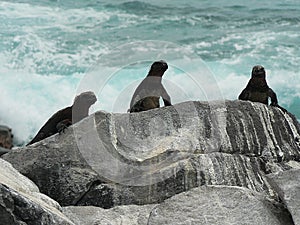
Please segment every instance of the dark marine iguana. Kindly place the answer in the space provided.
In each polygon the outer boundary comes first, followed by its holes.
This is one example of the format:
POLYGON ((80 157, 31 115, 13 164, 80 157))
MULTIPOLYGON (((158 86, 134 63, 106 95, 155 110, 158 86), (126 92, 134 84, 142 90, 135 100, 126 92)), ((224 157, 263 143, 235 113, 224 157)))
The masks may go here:
POLYGON ((159 100, 161 96, 165 106, 171 106, 171 99, 161 82, 165 71, 169 68, 165 61, 161 60, 162 61, 157 61, 152 64, 147 76, 139 85, 135 91, 131 100, 129 112, 139 112, 148 110, 160 107, 159 100))
POLYGON ((278 105, 278 102, 276 94, 268 85, 266 79, 266 73, 264 67, 260 65, 257 65, 253 67, 251 77, 246 87, 241 93, 238 98, 240 100, 248 100, 254 102, 259 102, 268 105, 268 101, 270 97, 271 99, 271 104, 269 105, 274 106, 280 108, 283 112, 287 112, 287 110, 282 107, 278 105))
POLYGON ((27 144, 27 146, 44 139, 54 134, 63 132, 67 127, 79 121, 88 116, 90 106, 94 104, 97 100, 97 99, 94 93, 90 91, 84 92, 79 95, 75 97, 73 105, 60 110, 53 115, 43 126, 38 132, 36 136, 27 144))

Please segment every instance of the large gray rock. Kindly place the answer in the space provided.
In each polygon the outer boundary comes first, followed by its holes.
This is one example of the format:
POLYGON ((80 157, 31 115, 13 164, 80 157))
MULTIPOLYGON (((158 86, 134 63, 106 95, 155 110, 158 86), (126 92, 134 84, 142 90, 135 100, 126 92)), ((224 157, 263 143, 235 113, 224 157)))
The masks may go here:
POLYGON ((265 174, 291 169, 290 161, 300 162, 299 139, 300 129, 297 120, 291 114, 285 114, 278 108, 268 107, 263 104, 239 101, 216 102, 186 102, 170 107, 166 107, 145 112, 129 114, 113 114, 99 111, 82 121, 69 128, 65 134, 53 136, 33 145, 6 154, 2 157, 9 161, 22 173, 34 181, 39 187, 41 191, 56 200, 62 205, 91 205, 109 208, 117 205, 130 204, 142 204, 160 203, 165 199, 192 188, 207 184, 216 185, 241 186, 263 193, 275 198, 277 194, 267 181, 265 174))
POLYGON ((10 151, 12 150, 0 147, 0 156, 9 152, 10 151))
POLYGON ((13 151, 3 156, 4 159, 12 163, 15 168, 34 182, 39 188, 41 192, 58 201, 62 205, 75 205, 78 200, 88 191, 93 182, 97 180, 98 176, 86 163, 77 149, 76 141, 74 139, 73 133, 71 129, 66 131, 66 135, 58 135, 47 139, 43 142, 40 142, 30 146, 13 150, 13 151))
POLYGON ((16 225, 20 224, 24 225, 27 224, 38 225, 42 224, 45 225, 60 224, 64 225, 73 224, 69 219, 62 214, 60 205, 56 202, 45 195, 40 193, 38 187, 30 180, 22 175, 7 162, 1 159, 0 160, 0 216, 0 224, 5 225, 12 224, 16 225))
MULTIPOLYGON (((190 156, 190 158, 168 166, 168 170, 174 170, 173 174, 166 173, 165 180, 150 185, 140 186, 131 185, 131 186, 113 183, 101 184, 94 187, 78 201, 77 205, 97 205, 106 208, 109 206, 129 204, 141 204, 160 203, 165 199, 195 187, 206 185, 221 185, 246 187, 253 190, 264 193, 275 198, 277 194, 273 190, 269 184, 261 167, 263 163, 258 159, 254 157, 250 158, 242 155, 234 155, 222 153, 213 153, 209 154, 202 154, 190 156)), ((163 170, 160 175, 164 174, 163 170)))
POLYGON ((278 193, 280 197, 285 204, 289 210, 293 218, 294 224, 296 225, 300 225, 300 169, 293 169, 295 170, 291 170, 282 172, 276 174, 272 174, 268 175, 270 182, 278 193))
POLYGON ((135 205, 119 206, 109 209, 104 209, 96 207, 86 206, 72 206, 63 208, 64 214, 71 218, 74 223, 78 225, 88 225, 92 224, 107 225, 117 225, 121 224, 140 225, 154 225, 161 224, 180 225, 195 224, 199 225, 203 224, 226 225, 238 224, 241 225, 245 224, 274 225, 293 225, 292 219, 288 211, 280 204, 274 201, 269 200, 265 195, 250 190, 245 188, 223 186, 202 186, 177 195, 164 201, 163 203, 156 205, 149 205, 139 206, 135 205))
POLYGON ((127 206, 118 206, 111 209, 103 209, 98 207, 88 206, 74 206, 64 207, 63 211, 65 215, 72 219, 73 222, 77 225, 89 225, 93 224, 104 225, 118 225, 122 224, 127 225, 147 225, 149 217, 151 211, 156 205, 146 205, 142 206, 132 205, 127 206))
POLYGON ((155 207, 152 211, 147 225, 155 225, 160 224, 169 225, 184 225, 191 224, 204 225, 208 224, 221 225, 230 225, 234 224, 245 225, 255 224, 264 225, 293 225, 293 222, 288 212, 281 206, 268 200, 262 195, 256 192, 244 188, 220 186, 203 186, 175 196, 167 200, 163 203, 155 207))

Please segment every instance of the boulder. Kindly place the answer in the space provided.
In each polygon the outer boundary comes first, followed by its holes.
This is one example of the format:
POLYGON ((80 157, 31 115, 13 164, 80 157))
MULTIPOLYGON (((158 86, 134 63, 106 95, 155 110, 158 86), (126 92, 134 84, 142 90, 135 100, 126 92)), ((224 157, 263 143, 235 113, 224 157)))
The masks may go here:
POLYGON ((292 169, 294 170, 290 170, 268 175, 270 182, 274 189, 278 193, 280 198, 285 204, 289 210, 293 218, 294 224, 296 225, 300 225, 300 169, 292 169))
POLYGON ((221 185, 245 187, 255 191, 267 194, 271 197, 276 198, 277 194, 271 187, 267 180, 263 171, 263 163, 255 157, 251 158, 241 155, 234 155, 219 152, 215 153, 195 155, 185 160, 173 164, 168 167, 167 172, 162 170, 159 175, 153 174, 153 180, 158 176, 165 177, 165 180, 153 184, 142 186, 131 185, 131 186, 112 183, 103 183, 94 187, 77 202, 77 205, 96 205, 105 208, 109 208, 116 205, 133 204, 143 205, 144 204, 159 203, 168 198, 177 194, 202 185, 221 185), (169 175, 168 171, 174 171, 169 175))
POLYGON ((0 225, 17 224, 27 224, 38 225, 42 224, 46 225, 59 224, 66 225, 73 224, 67 217, 62 214, 60 205, 55 201, 45 195, 40 193, 38 187, 30 180, 22 175, 7 162, 1 159, 0 160, 0 171, 1 169, 0 178, 0 225))
POLYGON ((98 176, 83 159, 80 152, 77 149, 77 145, 72 132, 70 128, 64 135, 56 135, 27 147, 20 148, 4 155, 3 156, 4 159, 12 163, 17 170, 30 179, 38 186, 41 192, 54 199, 64 206, 69 205, 76 205, 77 201, 88 191, 93 182, 98 180, 98 176))
POLYGON ((230 225, 234 224, 245 225, 251 224, 268 225, 293 225, 293 222, 287 210, 285 210, 283 206, 266 199, 263 195, 245 188, 238 187, 218 186, 201 186, 203 187, 196 188, 184 193, 179 194, 167 200, 163 203, 155 207, 151 212, 147 225, 155 225, 160 224, 169 225, 184 225, 191 224, 204 225, 208 224, 221 225, 230 225))
POLYGON ((64 214, 70 218, 75 224, 82 225, 89 225, 93 224, 106 225, 118 225, 122 224, 127 225, 147 225, 151 210, 156 206, 154 205, 146 205, 142 206, 132 205, 125 206, 119 206, 109 209, 103 209, 98 207, 90 206, 74 206, 64 207, 63 210, 64 214))
MULTIPOLYGON (((4 148, 5 149, 11 149, 13 146, 13 135, 11 131, 11 128, 8 127, 3 125, 0 125, 0 147, 4 148)), ((3 155, 3 153, 1 150, 0 153, 1 156, 1 152, 2 152, 3 155)))
POLYGON ((0 156, 9 152, 11 150, 9 149, 8 149, 0 147, 0 156))
POLYGON ((174 196, 157 205, 147 205, 139 206, 135 205, 119 206, 109 209, 104 209, 92 206, 74 206, 64 207, 63 211, 65 215, 72 219, 75 224, 86 225, 92 224, 111 225, 127 224, 134 225, 147 225, 168 224, 172 225, 203 224, 225 225, 238 224, 281 225, 293 225, 293 221, 289 213, 282 204, 270 199, 265 195, 242 187, 232 187, 219 185, 217 186, 207 186, 205 185, 174 196))
POLYGON ((73 125, 65 133, 52 136, 42 141, 3 155, 4 159, 12 163, 15 168, 35 182, 43 193, 58 201, 62 206, 75 205, 90 205, 109 208, 119 205, 137 204, 141 205, 162 203, 165 199, 199 186, 212 185, 241 186, 265 194, 273 199, 277 199, 277 193, 266 178, 266 174, 292 169, 291 162, 300 162, 300 130, 298 122, 294 116, 274 107, 268 107, 262 104, 242 101, 216 101, 214 102, 186 102, 171 106, 139 113, 126 114, 110 113, 99 111, 80 122, 73 125))

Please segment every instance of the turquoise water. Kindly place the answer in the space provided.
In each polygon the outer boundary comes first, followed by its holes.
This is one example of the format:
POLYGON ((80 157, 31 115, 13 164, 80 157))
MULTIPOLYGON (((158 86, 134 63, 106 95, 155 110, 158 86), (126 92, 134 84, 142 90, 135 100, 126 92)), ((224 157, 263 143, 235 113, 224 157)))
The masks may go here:
MULTIPOLYGON (((266 69, 269 86, 277 93, 279 103, 300 118, 300 86, 299 82, 300 54, 300 4, 299 0, 251 1, 191 0, 183 1, 174 0, 158 1, 112 1, 29 0, 25 1, 0 1, 0 56, 1 96, 0 123, 12 126, 18 144, 26 142, 55 111, 71 104, 81 81, 92 66, 96 64, 101 54, 107 55, 118 46, 138 41, 166 41, 174 43, 180 52, 183 49, 192 51, 205 62, 213 74, 224 99, 235 99, 246 85, 253 65, 262 64, 266 69)), ((110 111, 125 112, 129 104, 111 108, 111 102, 126 95, 130 101, 131 93, 138 81, 129 85, 128 80, 143 79, 151 63, 149 58, 149 62, 141 63, 134 68, 120 64, 117 74, 98 96, 99 102, 93 107, 93 111, 100 109, 110 111)), ((182 88, 189 85, 177 75, 175 65, 166 72, 165 78, 179 83, 182 88)), ((194 99, 191 94, 170 93, 174 103, 194 99)), ((205 100, 211 97, 205 92, 198 100, 205 100)), ((111 57, 111 63, 119 62, 120 58, 111 57)), ((168 57, 164 59, 168 62, 168 57)))

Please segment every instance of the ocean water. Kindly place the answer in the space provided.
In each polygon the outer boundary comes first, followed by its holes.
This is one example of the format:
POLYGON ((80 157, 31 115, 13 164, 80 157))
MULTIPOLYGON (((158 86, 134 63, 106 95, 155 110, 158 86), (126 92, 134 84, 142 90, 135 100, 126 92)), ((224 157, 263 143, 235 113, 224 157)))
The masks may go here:
POLYGON ((99 102, 92 107, 91 111, 102 110, 126 113, 133 90, 145 76, 152 61, 163 59, 171 64, 164 77, 165 84, 174 103, 190 100, 235 99, 248 82, 252 67, 258 63, 266 67, 268 84, 276 92, 280 104, 294 114, 300 119, 300 80, 299 76, 300 60, 300 4, 299 0, 247 1, 242 0, 214 1, 205 0, 127 1, 57 0, 11 0, 0 2, 0 81, 1 94, 0 123, 12 127, 15 137, 15 145, 21 145, 27 142, 53 113, 60 109, 72 104, 74 97, 86 83, 87 77, 92 74, 96 74, 87 86, 92 85, 97 95, 99 102), (203 73, 205 65, 210 72, 200 78, 201 88, 191 88, 193 77, 188 74, 203 73), (200 59, 198 66, 194 62, 192 70, 185 57, 189 52, 200 59), (177 54, 177 61, 171 58, 177 54), (215 83, 210 87, 211 78, 215 83))

